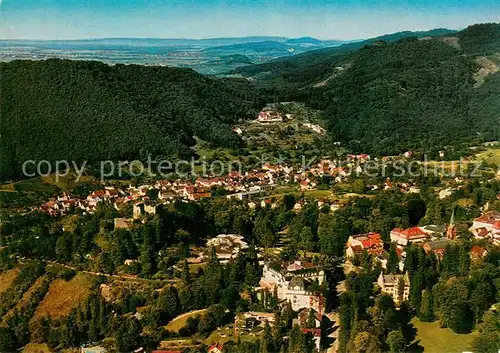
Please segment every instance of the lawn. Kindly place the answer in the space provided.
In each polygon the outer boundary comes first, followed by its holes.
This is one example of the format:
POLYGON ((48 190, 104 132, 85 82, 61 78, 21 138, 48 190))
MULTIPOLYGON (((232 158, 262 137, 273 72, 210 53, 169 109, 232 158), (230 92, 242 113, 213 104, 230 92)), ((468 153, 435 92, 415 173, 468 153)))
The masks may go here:
POLYGON ((243 333, 239 334, 239 337, 234 335, 234 328, 226 326, 214 331, 204 340, 203 344, 209 345, 215 343, 225 343, 229 341, 238 341, 238 337, 241 342, 250 341, 255 341, 261 338, 262 332, 263 332, 262 328, 257 332, 243 333))
POLYGON ((411 321, 417 331, 417 335, 412 348, 411 352, 418 352, 422 351, 419 346, 423 347, 423 352, 430 353, 461 353, 469 350, 470 344, 475 334, 476 333, 466 334, 457 334, 447 328, 440 328, 438 322, 427 323, 421 322, 416 318, 411 321))
POLYGON ((168 323, 165 327, 165 329, 170 331, 177 332, 183 327, 184 327, 189 317, 194 317, 197 315, 203 315, 203 314, 206 310, 207 309, 202 309, 200 310, 196 310, 186 313, 182 314, 178 316, 168 323))

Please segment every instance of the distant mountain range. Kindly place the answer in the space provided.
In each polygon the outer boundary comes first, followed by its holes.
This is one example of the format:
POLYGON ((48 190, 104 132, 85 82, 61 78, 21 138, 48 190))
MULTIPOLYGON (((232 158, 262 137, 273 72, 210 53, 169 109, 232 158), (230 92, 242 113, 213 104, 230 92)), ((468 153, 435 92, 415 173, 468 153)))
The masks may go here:
POLYGON ((290 56, 314 49, 320 49, 345 43, 348 41, 334 40, 322 41, 311 37, 291 38, 272 36, 251 36, 253 37, 196 39, 123 38, 106 38, 75 40, 0 40, 0 61, 9 61, 17 59, 41 59, 56 58, 86 60, 97 60, 112 64, 119 63, 168 66, 183 67, 188 67, 205 74, 219 74, 249 63, 261 63, 284 56, 290 56), (247 57, 228 61, 223 58, 229 55, 243 55, 247 57))
MULTIPOLYGON (((97 60, 112 64, 120 63, 182 67, 191 68, 201 73, 208 74, 219 74, 231 71, 243 65, 264 63, 277 58, 294 56, 312 50, 320 50, 350 44, 355 46, 363 41, 329 40, 321 40, 310 37, 289 38, 276 36, 251 36, 249 37, 197 39, 125 38, 105 38, 74 40, 0 40, 0 61, 10 61, 18 59, 41 59, 56 58, 82 60, 97 60), (228 56, 239 55, 238 60, 226 60, 228 56)), ((414 32, 418 34, 436 35, 445 31, 454 32, 450 30, 440 29, 427 32, 414 32)), ((412 31, 389 35, 401 37, 412 35, 412 31)))

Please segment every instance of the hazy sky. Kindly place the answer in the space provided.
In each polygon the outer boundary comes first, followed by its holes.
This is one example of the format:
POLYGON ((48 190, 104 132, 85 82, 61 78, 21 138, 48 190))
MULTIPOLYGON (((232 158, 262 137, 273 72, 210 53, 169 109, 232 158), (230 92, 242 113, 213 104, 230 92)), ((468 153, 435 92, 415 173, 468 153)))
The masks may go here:
POLYGON ((271 35, 291 37, 310 36, 322 39, 349 39, 364 38, 407 29, 418 30, 441 27, 460 28, 479 22, 500 22, 500 0, 385 0, 381 1, 365 0, 171 0, 0 0, 0 38, 35 39, 67 39, 115 37, 197 38, 220 37, 232 37, 256 35, 271 35))

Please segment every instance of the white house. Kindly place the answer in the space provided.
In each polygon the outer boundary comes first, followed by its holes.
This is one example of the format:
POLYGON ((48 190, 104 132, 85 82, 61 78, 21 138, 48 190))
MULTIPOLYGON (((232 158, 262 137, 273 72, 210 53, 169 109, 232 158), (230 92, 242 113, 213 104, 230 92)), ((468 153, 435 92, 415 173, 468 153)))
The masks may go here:
POLYGON ((410 288, 410 283, 408 273, 397 275, 391 274, 385 275, 381 272, 378 278, 377 284, 381 289, 382 293, 385 293, 391 296, 396 304, 399 305, 403 301, 408 300, 410 288), (400 293, 400 284, 401 280, 403 284, 403 291, 404 292, 400 293))
POLYGON ((320 312, 323 304, 323 300, 311 287, 315 282, 319 285, 324 282, 325 276, 324 271, 311 263, 299 261, 295 261, 285 266, 281 265, 273 266, 268 262, 264 262, 263 274, 260 283, 260 287, 256 288, 257 291, 267 290, 271 293, 276 293, 279 300, 285 300, 290 302, 293 310, 298 311, 304 308, 312 308, 320 312))

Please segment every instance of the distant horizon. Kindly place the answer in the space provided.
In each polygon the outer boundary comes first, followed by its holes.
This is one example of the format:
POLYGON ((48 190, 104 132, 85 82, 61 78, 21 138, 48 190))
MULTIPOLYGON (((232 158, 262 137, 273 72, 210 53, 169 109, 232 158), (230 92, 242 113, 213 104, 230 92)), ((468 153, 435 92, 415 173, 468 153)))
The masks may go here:
POLYGON ((155 39, 193 39, 202 40, 219 38, 270 37, 298 38, 303 36, 326 40, 354 41, 402 31, 423 31, 438 28, 463 28, 473 23, 500 22, 500 3, 496 0, 445 0, 438 2, 431 0, 193 0, 81 0, 0 0, 0 40, 88 40, 122 38, 155 39))
POLYGON ((278 38, 289 39, 310 38, 322 41, 337 41, 352 42, 361 41, 372 38, 404 32, 425 32, 435 30, 442 30, 459 31, 477 23, 472 23, 467 26, 458 28, 451 28, 441 27, 413 30, 403 29, 393 32, 384 33, 376 35, 351 39, 335 38, 322 38, 306 35, 291 37, 276 35, 259 35, 237 36, 207 37, 97 37, 77 38, 55 39, 16 38, 6 38, 0 37, 0 41, 37 41, 41 42, 48 41, 85 41, 108 40, 193 40, 198 41, 211 40, 230 39, 265 38, 278 38))

